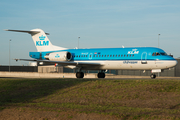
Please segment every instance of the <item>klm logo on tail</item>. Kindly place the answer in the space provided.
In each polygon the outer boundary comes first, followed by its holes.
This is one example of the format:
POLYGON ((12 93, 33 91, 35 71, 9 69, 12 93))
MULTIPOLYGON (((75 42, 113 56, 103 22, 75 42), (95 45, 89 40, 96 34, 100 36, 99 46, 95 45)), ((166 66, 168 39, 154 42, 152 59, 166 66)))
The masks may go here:
POLYGON ((39 36, 40 41, 41 40, 45 40, 46 37, 42 35, 43 36, 39 36))
POLYGON ((49 41, 45 41, 46 36, 41 35, 40 37, 39 35, 39 40, 41 41, 36 41, 36 46, 48 46, 49 45, 49 41))

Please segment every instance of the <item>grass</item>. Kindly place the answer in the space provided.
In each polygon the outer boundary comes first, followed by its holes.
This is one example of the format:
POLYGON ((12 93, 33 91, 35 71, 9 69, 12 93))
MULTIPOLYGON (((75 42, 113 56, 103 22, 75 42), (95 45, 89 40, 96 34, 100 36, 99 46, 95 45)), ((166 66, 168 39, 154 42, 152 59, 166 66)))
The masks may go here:
MULTIPOLYGON (((94 113, 113 116, 123 119, 180 119, 180 81, 168 79, 162 80, 154 79, 156 80, 124 80, 90 79, 8 79, 0 78, 0 111, 9 108, 16 106, 16 107, 23 108, 22 110, 25 110, 25 107, 31 108, 35 111, 37 107, 39 110, 54 111, 58 112, 72 110, 76 111, 78 113, 85 113, 89 114, 94 113)), ((73 115, 68 114, 68 119, 73 118, 73 115)))

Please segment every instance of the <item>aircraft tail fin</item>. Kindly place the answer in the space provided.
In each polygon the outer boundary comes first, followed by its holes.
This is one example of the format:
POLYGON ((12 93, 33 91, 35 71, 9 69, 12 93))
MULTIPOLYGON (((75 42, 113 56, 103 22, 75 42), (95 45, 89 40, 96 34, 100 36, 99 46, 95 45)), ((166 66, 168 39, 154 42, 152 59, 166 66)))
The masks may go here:
POLYGON ((33 40, 38 52, 48 51, 63 50, 68 49, 66 48, 60 47, 53 45, 52 44, 48 38, 47 35, 49 35, 49 33, 45 33, 43 30, 39 29, 34 29, 29 31, 19 30, 14 30, 6 29, 5 31, 21 32, 27 33, 31 34, 33 40))

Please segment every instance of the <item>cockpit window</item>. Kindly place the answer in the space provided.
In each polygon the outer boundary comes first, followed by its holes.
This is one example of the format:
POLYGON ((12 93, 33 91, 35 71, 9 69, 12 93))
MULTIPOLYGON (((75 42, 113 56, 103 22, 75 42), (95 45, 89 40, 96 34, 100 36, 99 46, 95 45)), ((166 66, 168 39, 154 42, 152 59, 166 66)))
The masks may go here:
POLYGON ((164 52, 165 53, 160 53, 161 55, 166 56, 168 54, 164 52))
POLYGON ((151 55, 154 56, 159 56, 161 54, 157 52, 155 52, 151 55))
POLYGON ((157 56, 161 55, 166 56, 168 54, 164 52, 163 53, 155 52, 151 55, 153 56, 157 56))
POLYGON ((156 56, 159 56, 161 54, 157 52, 156 51, 156 56))

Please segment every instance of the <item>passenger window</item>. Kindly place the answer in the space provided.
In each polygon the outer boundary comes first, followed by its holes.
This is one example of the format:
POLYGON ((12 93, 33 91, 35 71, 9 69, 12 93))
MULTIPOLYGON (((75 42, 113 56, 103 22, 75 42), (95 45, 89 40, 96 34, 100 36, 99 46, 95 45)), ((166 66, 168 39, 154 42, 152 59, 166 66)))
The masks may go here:
POLYGON ((134 55, 131 56, 134 57, 134 55))
POLYGON ((117 56, 120 57, 120 55, 117 56))
POLYGON ((112 55, 109 56, 112 57, 112 55))
POLYGON ((109 57, 109 55, 106 56, 109 57))
POLYGON ((106 58, 106 55, 105 56, 106 58))
POLYGON ((120 56, 123 57, 123 55, 120 56))
POLYGON ((102 56, 103 58, 103 55, 102 56))
POLYGON ((101 55, 98 56, 101 57, 101 55))
POLYGON ((95 55, 92 56, 95 57, 95 55))
POLYGON ((124 57, 126 56, 125 54, 124 57))
POLYGON ((98 55, 95 56, 98 57, 98 55))
POLYGON ((128 58, 128 55, 127 56, 128 58))
POLYGON ((80 55, 79 56, 80 58, 80 55))

